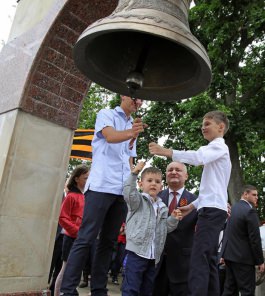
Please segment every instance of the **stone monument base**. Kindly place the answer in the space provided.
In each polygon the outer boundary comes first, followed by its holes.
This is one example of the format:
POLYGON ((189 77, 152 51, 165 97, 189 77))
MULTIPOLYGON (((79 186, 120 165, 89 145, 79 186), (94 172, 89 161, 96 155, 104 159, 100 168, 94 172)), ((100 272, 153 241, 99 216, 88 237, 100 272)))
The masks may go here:
POLYGON ((32 291, 24 292, 8 293, 0 293, 0 296, 50 296, 51 294, 49 290, 43 290, 41 291, 32 291))

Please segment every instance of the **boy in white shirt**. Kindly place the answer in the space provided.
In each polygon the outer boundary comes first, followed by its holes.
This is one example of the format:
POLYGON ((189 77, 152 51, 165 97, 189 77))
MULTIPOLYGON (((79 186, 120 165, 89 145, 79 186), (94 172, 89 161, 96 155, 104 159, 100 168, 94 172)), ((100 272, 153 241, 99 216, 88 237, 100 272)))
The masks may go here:
POLYGON ((136 186, 138 173, 142 170, 145 164, 144 162, 139 162, 132 171, 131 175, 125 183, 123 192, 124 198, 128 206, 128 213, 126 221, 126 246, 127 254, 122 291, 122 296, 133 296, 137 295, 152 296, 155 273, 155 265, 159 262, 165 243, 167 233, 175 230, 181 217, 181 211, 177 209, 172 211, 171 216, 168 217, 168 208, 157 195, 162 190, 162 174, 160 170, 153 167, 149 167, 144 170, 141 175, 141 180, 139 183, 142 193, 138 192, 136 186))
POLYGON ((203 136, 210 143, 206 146, 202 146, 196 151, 181 151, 164 148, 155 143, 150 143, 149 148, 150 154, 171 157, 173 160, 197 166, 202 164, 204 167, 201 179, 199 194, 198 199, 187 206, 181 208, 183 217, 188 214, 196 207, 198 211, 198 217, 192 250, 190 268, 188 286, 189 284, 189 292, 188 296, 215 296, 219 295, 219 283, 217 265, 217 256, 218 240, 219 234, 223 227, 227 217, 227 203, 228 199, 227 190, 231 172, 231 164, 229 150, 224 141, 223 137, 229 128, 229 122, 226 114, 220 111, 212 111, 205 114, 203 118, 202 128, 201 128, 203 136))

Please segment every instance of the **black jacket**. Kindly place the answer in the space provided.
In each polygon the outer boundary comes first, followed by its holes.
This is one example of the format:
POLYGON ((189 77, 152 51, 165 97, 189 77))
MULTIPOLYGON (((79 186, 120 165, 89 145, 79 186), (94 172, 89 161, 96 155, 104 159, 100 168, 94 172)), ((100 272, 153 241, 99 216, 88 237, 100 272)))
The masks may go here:
POLYGON ((228 221, 225 233, 223 246, 221 252, 224 259, 227 260, 238 263, 253 265, 259 265, 264 262, 259 227, 259 221, 256 209, 250 207, 250 205, 245 200, 240 200, 232 207, 231 212, 231 216, 228 221))

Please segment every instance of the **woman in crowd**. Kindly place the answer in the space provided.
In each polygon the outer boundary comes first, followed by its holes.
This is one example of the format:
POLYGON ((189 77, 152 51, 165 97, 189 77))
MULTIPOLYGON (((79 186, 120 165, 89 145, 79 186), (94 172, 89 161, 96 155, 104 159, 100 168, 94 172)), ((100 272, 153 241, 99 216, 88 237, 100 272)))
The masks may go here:
POLYGON ((89 168, 84 165, 80 165, 75 168, 71 176, 67 185, 69 191, 62 204, 59 219, 59 223, 63 229, 64 234, 62 252, 62 256, 63 264, 60 272, 56 279, 54 295, 59 296, 61 284, 67 261, 72 245, 77 236, 79 228, 81 224, 83 215, 84 203, 84 195, 83 191, 89 174, 89 168))

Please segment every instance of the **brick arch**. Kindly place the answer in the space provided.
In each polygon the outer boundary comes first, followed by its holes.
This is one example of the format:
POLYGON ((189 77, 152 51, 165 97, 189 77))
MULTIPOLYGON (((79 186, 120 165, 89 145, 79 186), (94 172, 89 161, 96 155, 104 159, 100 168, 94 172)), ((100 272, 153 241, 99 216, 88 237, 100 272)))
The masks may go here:
POLYGON ((29 78, 25 86, 23 98, 20 103, 19 108, 24 111, 71 129, 75 129, 77 125, 79 116, 82 106, 82 102, 90 85, 88 78, 81 74, 74 64, 72 54, 73 48, 80 34, 84 31, 86 27, 95 21, 108 15, 114 10, 118 2, 117 0, 68 0, 49 29, 35 59, 30 71, 29 78))

